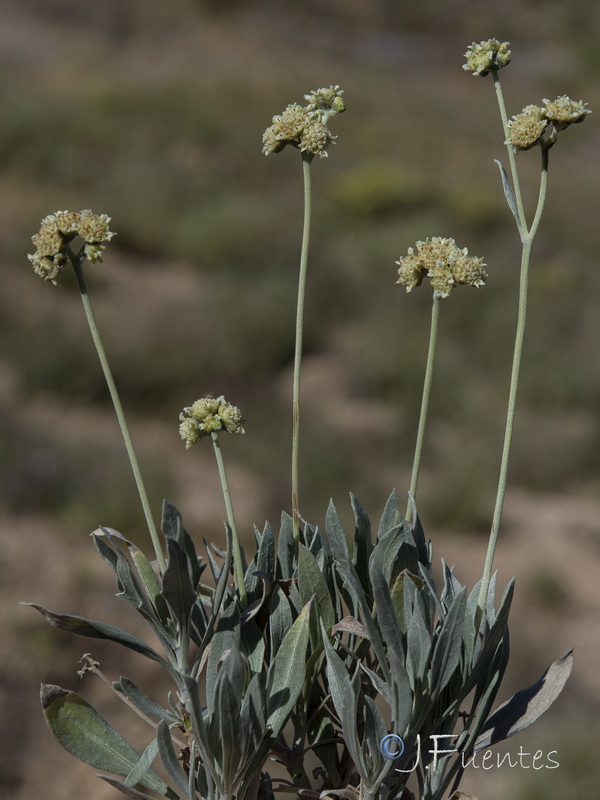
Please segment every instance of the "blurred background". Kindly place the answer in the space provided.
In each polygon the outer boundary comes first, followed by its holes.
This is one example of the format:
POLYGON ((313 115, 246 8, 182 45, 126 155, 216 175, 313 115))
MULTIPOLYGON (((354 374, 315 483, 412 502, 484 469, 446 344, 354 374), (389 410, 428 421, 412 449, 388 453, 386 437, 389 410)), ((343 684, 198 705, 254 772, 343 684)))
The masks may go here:
MULTIPOLYGON (((58 289, 36 278, 26 258, 42 217, 57 210, 86 208, 110 214, 116 233, 103 263, 87 269, 91 294, 157 516, 163 496, 177 504, 195 541, 223 542, 223 507, 211 448, 205 443, 186 452, 178 436, 178 412, 204 393, 224 394, 247 417, 246 435, 222 439, 239 527, 250 547, 252 524, 278 523, 282 508, 289 511, 290 409, 295 303, 302 220, 302 163, 295 149, 264 158, 260 139, 272 116, 317 86, 341 85, 348 111, 330 124, 338 139, 328 158, 313 163, 313 230, 309 268, 303 383, 300 505, 304 517, 321 525, 330 496, 350 531, 349 489, 376 520, 392 487, 407 492, 429 332, 430 292, 424 287, 408 295, 396 285, 398 259, 418 238, 450 236, 488 263, 488 287, 457 290, 443 303, 438 355, 419 497, 420 513, 436 554, 457 565, 457 577, 472 586, 480 575, 496 489, 516 315, 520 247, 493 159, 507 159, 491 80, 462 71, 467 44, 491 37, 510 41, 514 60, 501 74, 509 113, 561 94, 588 101, 595 114, 565 132, 550 155, 550 190, 532 267, 530 311, 508 494, 497 562, 501 584, 518 577, 511 629, 513 653, 501 699, 536 680, 549 663, 574 645, 575 673, 555 706, 537 725, 508 743, 507 751, 558 751, 559 770, 470 769, 462 787, 482 799, 597 798, 600 685, 598 680, 600 532, 598 297, 600 291, 596 114, 600 112, 600 6, 590 0, 506 0, 501 4, 462 1, 310 0, 295 4, 261 0, 103 0, 0 0, 0 251, 3 279, 0 295, 0 784, 4 797, 105 800, 120 796, 58 747, 45 727, 36 696, 40 680, 80 691, 141 747, 149 734, 89 677, 80 688, 76 661, 89 648, 112 679, 123 671, 148 691, 162 691, 152 665, 109 647, 56 632, 17 600, 104 619, 141 632, 139 620, 113 596, 113 575, 97 556, 87 534, 101 523, 149 547, 132 477, 72 277, 58 289)), ((530 215, 537 194, 539 159, 536 150, 518 155, 530 215)))

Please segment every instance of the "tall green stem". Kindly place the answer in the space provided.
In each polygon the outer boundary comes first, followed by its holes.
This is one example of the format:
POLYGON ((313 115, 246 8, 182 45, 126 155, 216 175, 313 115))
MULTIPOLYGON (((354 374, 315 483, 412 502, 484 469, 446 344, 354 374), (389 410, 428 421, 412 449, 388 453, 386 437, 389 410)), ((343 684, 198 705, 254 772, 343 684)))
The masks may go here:
POLYGON ((532 248, 537 234, 546 199, 548 170, 548 148, 541 144, 542 164, 538 202, 533 222, 524 239, 522 253, 520 279, 518 315, 510 385, 506 424, 497 494, 478 602, 479 609, 482 611, 485 605, 491 577, 494 556, 505 497, 509 462, 514 423, 517 393, 527 313, 528 279, 532 248))
POLYGON ((292 467, 292 511, 294 538, 297 543, 299 539, 299 524, 300 518, 298 497, 299 471, 299 436, 300 414, 300 386, 303 334, 303 322, 306 280, 311 218, 311 180, 310 165, 314 155, 304 152, 302 156, 304 187, 304 215, 297 302, 293 383, 292 467))
POLYGON ((228 522, 232 532, 233 544, 233 555, 235 580, 238 587, 241 603, 245 608, 247 604, 247 597, 245 588, 244 573, 241 551, 236 526, 233 508, 226 471, 217 433, 212 432, 211 436, 225 503, 228 522))
MULTIPOLYGON (((428 353, 421 405, 416 444, 411 475, 410 492, 411 496, 416 499, 425 429, 427 420, 432 381, 439 318, 440 296, 434 291, 433 297, 429 343, 428 353)), ((409 500, 405 517, 407 521, 411 523, 412 511, 412 505, 409 500)))
POLYGON ((68 247, 67 252, 73 266, 80 290, 83 305, 88 324, 114 407, 132 470, 143 510, 160 570, 164 572, 166 568, 166 564, 161 547, 156 527, 153 519, 147 494, 117 389, 114 381, 95 319, 81 263, 83 257, 74 254, 68 247))

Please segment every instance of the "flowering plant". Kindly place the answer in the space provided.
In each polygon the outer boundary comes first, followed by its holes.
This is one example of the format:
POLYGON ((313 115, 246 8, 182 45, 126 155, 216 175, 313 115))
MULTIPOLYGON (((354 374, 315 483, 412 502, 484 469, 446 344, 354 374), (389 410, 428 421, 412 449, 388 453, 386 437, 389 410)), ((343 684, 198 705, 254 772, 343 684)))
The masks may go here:
POLYGON ((83 271, 83 261, 98 262, 112 236, 107 215, 59 211, 43 219, 30 259, 37 274, 56 285, 69 262, 75 271, 88 321, 117 414, 155 551, 152 561, 124 535, 104 525, 92 534, 97 552, 116 574, 118 596, 130 603, 147 622, 159 648, 113 625, 32 605, 54 626, 85 637, 110 640, 153 661, 164 670, 173 687, 162 699, 149 698, 130 678, 108 679, 90 654, 84 655, 81 674, 94 673, 152 728, 152 740, 140 754, 80 695, 58 686, 42 685, 42 708, 51 731, 64 748, 100 772, 100 777, 129 798, 145 800, 157 795, 174 800, 272 800, 276 794, 368 800, 438 800, 448 794, 457 799, 466 759, 529 726, 554 702, 570 674, 571 652, 556 660, 538 681, 492 711, 508 661, 508 621, 515 581, 498 594, 492 569, 505 492, 525 322, 529 263, 545 202, 549 151, 565 128, 589 114, 586 104, 563 97, 528 107, 508 121, 497 72, 511 61, 507 44, 493 39, 469 46, 465 68, 477 76, 492 74, 500 109, 511 174, 499 163, 504 192, 522 243, 519 313, 499 484, 485 565, 479 582, 468 590, 442 559, 442 586, 433 577, 433 546, 425 537, 416 502, 441 305, 458 285, 482 287, 487 283, 486 264, 452 239, 434 236, 413 246, 398 261, 398 282, 409 292, 429 278, 433 296, 430 342, 407 509, 403 512, 397 491, 392 491, 375 529, 356 496, 350 495, 355 529, 349 538, 331 502, 322 531, 300 514, 299 469, 301 363, 311 210, 311 163, 335 142, 327 122, 346 108, 339 85, 305 94, 307 105, 291 104, 272 120, 263 137, 263 153, 274 154, 289 146, 300 150, 304 181, 304 222, 299 274, 293 390, 291 514, 284 513, 277 536, 270 525, 254 531, 256 547, 250 557, 240 545, 220 440, 227 433, 244 433, 242 411, 221 396, 204 395, 181 411, 179 433, 187 449, 211 437, 226 507, 225 548, 206 548, 206 560, 199 554, 176 506, 165 500, 158 534, 119 397, 96 325, 83 271), (514 153, 538 146, 542 161, 539 199, 532 223, 527 224, 514 153), (422 740, 452 737, 452 749, 420 751, 422 740), (271 776, 268 760, 279 762, 288 777, 271 776), (158 759, 161 775, 152 769, 158 759))

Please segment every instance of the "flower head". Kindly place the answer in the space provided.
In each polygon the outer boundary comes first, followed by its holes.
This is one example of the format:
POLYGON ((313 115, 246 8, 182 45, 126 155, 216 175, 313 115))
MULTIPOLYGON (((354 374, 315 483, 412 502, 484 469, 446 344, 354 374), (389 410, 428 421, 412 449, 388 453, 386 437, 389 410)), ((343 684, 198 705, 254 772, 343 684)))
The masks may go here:
POLYGON ((318 120, 313 120, 304 129, 300 137, 300 142, 299 147, 302 152, 307 151, 313 154, 322 157, 328 157, 327 147, 336 137, 332 135, 327 126, 318 120))
POLYGON ((497 70, 508 65, 510 61, 511 52, 508 48, 509 42, 500 43, 497 39, 490 39, 477 43, 473 42, 468 48, 464 55, 467 60, 463 66, 463 70, 470 71, 476 76, 484 76, 488 74, 490 70, 497 70))
POLYGON ((310 102, 304 107, 296 103, 288 105, 282 113, 272 118, 272 124, 264 131, 262 152, 267 155, 281 151, 288 144, 312 155, 327 156, 327 148, 335 139, 326 125, 329 116, 345 111, 345 105, 341 97, 342 92, 337 85, 319 89, 304 96, 310 102))
POLYGON ((557 130, 561 130, 572 124, 576 124, 582 122, 591 111, 587 106, 588 104, 582 101, 575 101, 564 95, 551 102, 549 99, 543 99, 545 107, 542 111, 544 118, 553 124, 557 130))
POLYGON ((188 449, 203 437, 224 430, 231 433, 245 433, 242 424, 244 422, 240 409, 227 402, 223 396, 215 398, 210 394, 197 400, 190 406, 183 409, 179 416, 180 421, 179 432, 188 449))
POLYGON ((411 247, 406 255, 396 262, 399 266, 399 278, 397 283, 405 286, 407 293, 420 284, 425 276, 429 277, 431 286, 436 294, 441 297, 447 297, 456 284, 479 287, 485 284, 487 276, 483 268, 485 264, 481 258, 469 256, 467 248, 459 248, 452 238, 433 237, 416 243, 416 251, 411 247))
POLYGON ((328 88, 320 88, 304 96, 309 102, 307 109, 310 112, 319 114, 326 117, 332 114, 338 113, 342 113, 347 109, 341 96, 343 92, 338 85, 332 86, 328 88))
POLYGON ((507 126, 508 137, 505 143, 511 145, 517 150, 526 150, 532 147, 540 141, 549 122, 544 117, 542 108, 535 105, 529 105, 523 109, 520 113, 512 117, 507 126))
POLYGON ((101 261, 105 243, 111 240, 115 233, 109 230, 110 217, 105 214, 97 215, 87 209, 79 212, 67 211, 58 211, 44 218, 38 233, 31 237, 37 251, 27 257, 33 265, 34 271, 44 279, 57 285, 64 267, 67 263, 66 247, 76 236, 80 236, 84 243, 80 253, 92 263, 101 261))

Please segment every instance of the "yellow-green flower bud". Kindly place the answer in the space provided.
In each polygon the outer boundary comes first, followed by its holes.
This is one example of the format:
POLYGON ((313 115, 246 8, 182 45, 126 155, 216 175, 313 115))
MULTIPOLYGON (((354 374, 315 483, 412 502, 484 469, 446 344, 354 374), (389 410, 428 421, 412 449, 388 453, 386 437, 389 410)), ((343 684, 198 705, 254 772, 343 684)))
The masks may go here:
POLYGON ((564 94, 553 101, 544 98, 545 107, 542 111, 544 118, 552 123, 557 130, 561 130, 572 124, 580 123, 591 110, 587 108, 588 104, 582 101, 575 101, 564 94))
POLYGON ((78 235, 85 241, 80 253, 92 263, 102 261, 103 243, 110 241, 115 234, 108 229, 110 218, 106 214, 97 215, 86 209, 80 212, 66 211, 58 211, 44 218, 38 233, 31 237, 37 251, 28 257, 32 263, 36 274, 57 285, 63 268, 67 262, 65 249, 69 242, 78 235))
POLYGON ((278 131, 276 125, 272 125, 265 130, 262 138, 263 144, 262 152, 267 155, 281 151, 287 143, 278 138, 278 131))
POLYGON ((335 138, 330 132, 326 125, 317 120, 313 120, 309 125, 304 128, 300 138, 300 150, 309 152, 320 157, 328 157, 327 149, 328 145, 332 143, 335 138))
POLYGON ((72 237, 78 234, 79 218, 79 213, 72 211, 58 211, 53 215, 48 219, 53 218, 59 230, 67 237, 73 238, 72 237))
POLYGON ((547 120, 543 118, 543 108, 533 105, 529 105, 522 110, 522 112, 512 117, 507 126, 508 137, 505 144, 509 144, 518 150, 528 150, 540 141, 548 124, 547 120))
POLYGON ((337 85, 316 90, 305 96, 309 103, 305 108, 296 103, 288 105, 282 113, 272 118, 272 123, 265 131, 262 139, 263 145, 262 152, 267 155, 281 151, 286 145, 290 144, 313 155, 327 156, 327 148, 334 138, 325 124, 330 116, 345 111, 346 107, 341 97, 342 91, 337 85))
POLYGON ((408 254, 396 262, 400 267, 398 283, 406 287, 407 292, 420 285, 424 276, 429 277, 431 286, 436 294, 441 297, 447 297, 456 284, 480 287, 486 283, 487 275, 483 268, 485 264, 481 258, 469 256, 467 248, 460 249, 452 238, 433 237, 416 243, 416 254, 412 247, 408 249, 408 254))
POLYGON ((202 422, 207 416, 217 414, 220 407, 225 401, 223 395, 213 399, 212 395, 208 395, 195 401, 192 406, 183 410, 191 416, 202 422))
POLYGON ((290 104, 282 114, 273 117, 273 126, 276 130, 276 138, 283 141, 290 142, 300 136, 303 130, 308 123, 309 119, 306 109, 297 104, 290 104))
POLYGON ((42 224, 39 232, 31 238, 36 248, 38 255, 43 257, 48 256, 53 256, 61 251, 63 247, 64 240, 55 223, 47 222, 42 224))
POLYGON ((96 215, 87 209, 81 211, 76 229, 77 234, 88 244, 97 244, 110 241, 115 234, 109 230, 109 225, 111 218, 105 214, 96 215))
POLYGON ((309 102, 307 108, 309 112, 316 112, 327 116, 333 113, 341 113, 347 109, 341 96, 343 92, 338 85, 332 86, 328 88, 320 88, 304 96, 309 102))
POLYGON ((208 433, 217 432, 223 429, 224 426, 220 417, 218 414, 208 414, 200 425, 200 429, 208 433))
POLYGON ((467 60, 463 66, 463 70, 470 71, 476 76, 485 76, 492 70, 497 70, 508 65, 510 61, 511 52, 508 48, 509 42, 500 43, 497 39, 490 39, 477 43, 473 42, 468 48, 464 55, 467 60))
POLYGON ((468 256, 468 252, 466 248, 452 261, 451 268, 454 279, 457 284, 466 285, 470 285, 478 288, 486 284, 487 278, 487 274, 483 268, 485 264, 482 258, 468 256))
POLYGON ((448 265, 444 264, 439 264, 428 272, 427 275, 430 279, 430 283, 433 290, 442 298, 448 297, 455 284, 455 280, 452 271, 448 265))
POLYGON ((241 412, 239 408, 228 403, 224 403, 219 409, 218 414, 226 430, 231 433, 243 433, 245 432, 242 426, 243 420, 241 412))
POLYGON ((62 254, 57 254, 52 257, 42 256, 38 253, 32 255, 28 255, 28 259, 31 261, 35 273, 46 281, 53 283, 54 285, 58 285, 62 271, 67 262, 67 258, 62 254))
POLYGON ((206 434, 200 430, 200 424, 197 420, 190 417, 185 417, 180 420, 179 431, 181 439, 185 442, 186 449, 188 449, 206 434))
POLYGON ((204 436, 224 430, 231 433, 245 433, 242 425, 244 421, 240 410, 227 402, 223 396, 213 398, 210 394, 195 401, 191 406, 185 407, 179 416, 180 422, 180 436, 186 443, 187 448, 204 436))
POLYGON ((420 286, 426 271, 418 257, 414 253, 413 248, 409 248, 407 255, 402 257, 394 263, 399 265, 398 273, 399 277, 397 283, 405 286, 407 292, 409 292, 414 288, 420 286))

